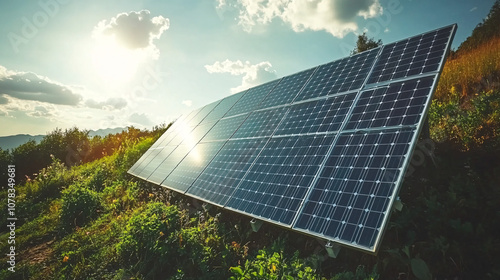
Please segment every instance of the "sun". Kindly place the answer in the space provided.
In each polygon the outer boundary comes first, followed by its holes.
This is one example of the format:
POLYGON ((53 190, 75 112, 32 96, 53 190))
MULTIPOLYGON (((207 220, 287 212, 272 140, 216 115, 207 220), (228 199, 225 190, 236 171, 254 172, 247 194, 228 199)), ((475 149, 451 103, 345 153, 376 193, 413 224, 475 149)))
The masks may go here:
POLYGON ((99 36, 96 40, 92 52, 92 60, 96 73, 107 82, 114 84, 127 82, 133 78, 141 61, 141 55, 137 52, 124 47, 116 41, 114 37, 110 36, 99 36))

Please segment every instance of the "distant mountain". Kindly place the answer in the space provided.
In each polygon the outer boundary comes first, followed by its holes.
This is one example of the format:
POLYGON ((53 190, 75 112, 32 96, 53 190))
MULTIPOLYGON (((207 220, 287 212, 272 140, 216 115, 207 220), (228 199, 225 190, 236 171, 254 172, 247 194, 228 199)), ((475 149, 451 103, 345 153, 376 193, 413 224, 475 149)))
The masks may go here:
POLYGON ((124 130, 126 130, 126 128, 116 127, 118 128, 111 128, 95 130, 95 131, 93 130, 89 131, 89 136, 91 137, 95 136, 99 136, 103 137, 109 134, 114 134, 122 132, 124 130))
POLYGON ((35 135, 21 134, 17 134, 19 135, 6 136, 0 137, 0 146, 3 150, 12 149, 31 140, 35 140, 37 144, 38 143, 43 139, 44 135, 35 135))
MULTIPOLYGON (((3 150, 12 149, 17 147, 31 140, 35 140, 37 144, 42 140, 45 135, 39 135, 17 134, 19 135, 5 136, 0 137, 0 146, 3 150)), ((105 137, 106 135, 120 133, 127 128, 123 128, 117 127, 119 128, 113 128, 94 130, 89 131, 89 137, 98 136, 105 137)))

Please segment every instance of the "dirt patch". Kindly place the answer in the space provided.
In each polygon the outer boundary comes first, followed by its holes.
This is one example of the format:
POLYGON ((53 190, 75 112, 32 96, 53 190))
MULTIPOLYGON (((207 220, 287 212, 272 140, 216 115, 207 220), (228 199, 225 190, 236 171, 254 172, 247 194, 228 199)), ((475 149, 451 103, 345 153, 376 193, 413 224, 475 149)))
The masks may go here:
POLYGON ((52 256, 54 251, 52 247, 51 246, 54 242, 56 240, 49 240, 51 241, 44 242, 38 245, 29 248, 20 253, 21 260, 33 265, 46 263, 52 256))

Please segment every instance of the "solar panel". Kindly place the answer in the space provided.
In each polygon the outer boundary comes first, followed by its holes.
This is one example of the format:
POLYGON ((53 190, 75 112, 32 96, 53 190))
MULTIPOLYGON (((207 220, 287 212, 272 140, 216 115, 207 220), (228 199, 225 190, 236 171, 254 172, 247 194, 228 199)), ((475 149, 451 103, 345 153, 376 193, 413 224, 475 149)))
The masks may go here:
POLYGON ((210 114, 203 119, 203 122, 217 121, 223 117, 245 93, 246 92, 241 92, 236 94, 235 94, 225 98, 221 100, 219 104, 210 112, 210 114))
POLYGON ((274 131, 280 122, 287 112, 288 108, 284 107, 280 108, 253 112, 243 123, 238 129, 232 137, 233 138, 240 138, 259 137, 270 136, 274 131))
POLYGON ((287 104, 291 103, 295 97, 304 86, 305 82, 309 80, 316 68, 313 68, 290 76, 284 77, 268 96, 264 99, 260 105, 261 108, 267 108, 280 105, 287 104))
POLYGON ((230 117, 222 119, 216 123, 212 129, 208 132, 202 140, 202 142, 221 140, 226 140, 230 138, 247 118, 248 114, 241 115, 230 117))
POLYGON ((266 145, 247 172, 228 202, 226 207, 262 218, 271 220, 286 225, 290 225, 319 167, 321 162, 333 140, 333 135, 323 135, 321 136, 296 136, 273 138, 266 145))
POLYGON ((171 188, 183 192, 187 190, 192 184, 207 165, 213 159, 224 143, 222 142, 212 142, 208 143, 201 143, 192 148, 188 154, 183 159, 162 182, 161 185, 170 187, 171 188))
POLYGON ((255 218, 284 226, 296 231, 369 252, 376 253, 420 131, 457 25, 445 27, 315 67, 244 91, 207 105, 179 118, 130 169, 128 173, 154 183, 202 200, 255 218))
POLYGON ((217 205, 223 206, 232 195, 238 184, 268 140, 262 139, 245 139, 229 141, 225 144, 224 148, 219 152, 188 190, 188 194, 217 205))
POLYGON ((387 213, 390 199, 395 190, 397 178, 402 171, 401 167, 407 155, 415 130, 405 131, 396 130, 365 133, 350 133, 342 134, 336 142, 308 198, 294 228, 326 236, 330 240, 343 240, 348 241, 352 244, 370 248, 379 232, 384 217, 387 213))
POLYGON ((262 101, 281 80, 275 80, 259 86, 257 86, 246 91, 241 99, 239 99, 237 103, 227 112, 226 117, 251 112, 258 108, 259 105, 262 101))
POLYGON ((274 135, 280 135, 297 134, 301 135, 306 134, 326 132, 334 132, 339 130, 340 126, 343 122, 350 107, 352 106, 356 93, 350 93, 348 94, 337 95, 329 98, 309 101, 297 104, 291 106, 289 111, 278 127, 274 135))
POLYGON ((353 56, 342 59, 319 66, 313 76, 305 86, 304 90, 299 93, 295 99, 295 102, 308 99, 329 95, 347 91, 359 89, 362 85, 371 68, 380 48, 376 48, 358 54, 353 56))
POLYGON ((417 123, 423 113, 429 94, 431 88, 436 77, 431 76, 393 83, 382 87, 363 91, 351 115, 348 123, 345 129, 364 129, 376 127, 385 127, 407 125, 413 125, 417 123))
POLYGON ((368 81, 368 84, 375 83, 422 74, 438 70, 442 63, 443 57, 449 47, 449 43, 456 29, 456 25, 452 25, 446 27, 391 44, 385 45, 373 70, 368 81))

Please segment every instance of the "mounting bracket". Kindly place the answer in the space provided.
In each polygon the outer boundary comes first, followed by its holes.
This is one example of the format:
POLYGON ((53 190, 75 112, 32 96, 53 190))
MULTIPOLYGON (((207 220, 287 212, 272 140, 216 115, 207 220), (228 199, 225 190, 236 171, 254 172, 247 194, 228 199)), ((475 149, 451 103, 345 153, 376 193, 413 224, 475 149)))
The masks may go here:
POLYGON ((203 202, 202 207, 205 212, 208 212, 212 207, 212 205, 208 203, 204 203, 203 202))
POLYGON ((262 220, 258 220, 254 218, 250 222, 252 229, 254 232, 258 232, 258 231, 262 225, 263 223, 263 221, 262 220))
POLYGON ((400 201, 400 197, 396 197, 398 198, 394 201, 393 208, 396 211, 401 211, 403 207, 403 204, 401 200, 400 201))
POLYGON ((330 241, 329 240, 325 246, 325 248, 330 258, 335 258, 337 257, 339 253, 341 248, 340 245, 336 244, 337 243, 333 243, 330 241))

